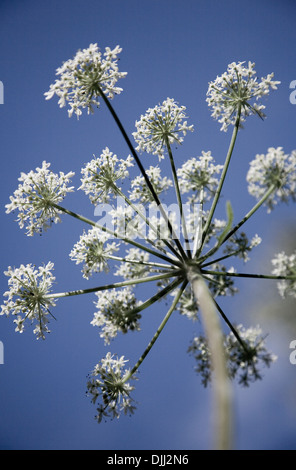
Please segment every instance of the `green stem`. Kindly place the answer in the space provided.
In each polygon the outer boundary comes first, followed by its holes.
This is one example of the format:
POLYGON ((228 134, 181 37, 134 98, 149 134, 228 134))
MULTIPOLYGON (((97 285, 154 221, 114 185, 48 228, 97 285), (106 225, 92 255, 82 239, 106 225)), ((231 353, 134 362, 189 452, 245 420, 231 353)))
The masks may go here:
POLYGON ((182 274, 182 270, 173 270, 168 273, 147 277, 129 280, 102 286, 97 287, 66 292, 46 295, 44 298, 60 298, 78 295, 82 295, 86 294, 93 293, 105 290, 117 288, 124 287, 136 284, 140 284, 148 282, 157 281, 177 276, 182 274))
POLYGON ((232 447, 233 434, 232 401, 232 390, 228 374, 226 358, 224 346, 224 339, 222 330, 217 312, 216 305, 206 284, 198 269, 194 266, 188 266, 188 270, 187 275, 196 299, 200 307, 207 339, 211 356, 211 360, 214 376, 213 384, 214 400, 216 416, 216 446, 217 450, 230 450, 232 447))
MULTIPOLYGON (((223 244, 249 219, 263 204, 276 188, 274 187, 276 186, 271 186, 266 192, 263 196, 243 218, 240 222, 236 224, 236 225, 225 237, 222 242, 218 243, 203 256, 202 259, 204 260, 208 258, 214 254, 220 247, 223 244)), ((206 263, 209 264, 213 264, 211 263, 206 263)))
POLYGON ((222 244, 230 238, 247 220, 258 210, 271 194, 275 191, 276 187, 275 186, 271 186, 266 192, 263 196, 258 202, 245 216, 227 235, 224 239, 222 243, 222 244))
POLYGON ((167 224, 172 238, 176 244, 182 257, 186 258, 186 255, 180 242, 177 236, 159 199, 140 160, 128 136, 120 120, 110 102, 98 84, 97 85, 98 91, 115 121, 133 156, 142 174, 155 202, 159 208, 164 219, 167 224))
POLYGON ((279 276, 273 275, 253 274, 245 273, 225 272, 209 271, 201 269, 201 273, 204 274, 220 276, 230 276, 234 277, 251 278, 264 279, 285 280, 295 280, 296 276, 279 276))
POLYGON ((200 267, 202 269, 207 266, 217 263, 230 257, 237 255, 240 251, 241 250, 236 250, 238 251, 234 251, 226 255, 222 256, 218 258, 208 262, 204 264, 201 264, 200 267))
POLYGON ((177 198, 180 214, 183 232, 187 254, 190 259, 191 257, 191 251, 190 249, 188 236, 186 224, 184 216, 182 201, 178 180, 177 174, 176 170, 173 156, 170 144, 167 136, 166 135, 165 139, 166 145, 168 152, 171 165, 172 172, 174 183, 176 196, 177 198))
POLYGON ((216 307, 219 312, 221 316, 228 326, 237 340, 240 344, 244 350, 244 351, 248 353, 249 351, 248 347, 247 346, 240 336, 239 334, 225 314, 217 302, 214 300, 216 307))
POLYGON ((173 290, 180 284, 182 280, 181 278, 178 278, 158 292, 153 296, 132 310, 124 314, 127 316, 133 315, 140 312, 149 307, 154 303, 156 302, 165 296, 173 290))
POLYGON ((180 267, 183 266, 181 262, 177 260, 164 255, 149 248, 144 245, 138 243, 131 239, 124 237, 117 233, 111 230, 106 227, 102 226, 91 220, 85 217, 63 207, 54 203, 51 203, 52 206, 61 211, 75 218, 92 226, 100 229, 104 232, 108 233, 112 235, 116 238, 120 239, 126 243, 130 244, 166 261, 180 267))
POLYGON ((240 119, 241 113, 241 106, 239 106, 237 111, 237 115, 236 120, 233 131, 231 140, 225 162, 219 183, 217 190, 215 194, 213 202, 203 231, 202 237, 202 241, 200 249, 198 251, 198 257, 201 252, 203 248, 208 230, 209 230, 210 226, 220 195, 224 182, 228 169, 232 155, 238 132, 239 128, 240 119))
POLYGON ((172 267, 172 265, 164 264, 159 263, 142 261, 133 259, 124 258, 117 256, 109 255, 105 256, 109 259, 117 261, 146 266, 157 268, 171 269, 172 267))
POLYGON ((143 353, 135 365, 128 374, 124 377, 123 382, 128 381, 132 375, 136 372, 148 354, 164 328, 180 299, 189 281, 185 280, 179 289, 170 308, 158 328, 152 339, 143 353))

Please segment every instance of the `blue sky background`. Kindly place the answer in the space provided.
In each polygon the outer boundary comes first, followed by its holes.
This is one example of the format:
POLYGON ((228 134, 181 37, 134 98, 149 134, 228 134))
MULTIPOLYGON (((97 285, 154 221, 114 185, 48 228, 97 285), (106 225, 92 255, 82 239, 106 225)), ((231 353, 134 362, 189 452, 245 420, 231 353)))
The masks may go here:
MULTIPOLYGON (((0 79, 4 85, 4 104, 0 106, 0 136, 1 174, 0 197, 1 243, 0 272, 23 263, 41 264, 50 260, 54 262, 59 291, 103 284, 107 278, 103 273, 87 282, 82 279, 79 267, 69 260, 68 254, 85 227, 79 222, 66 217, 46 234, 29 238, 19 228, 12 215, 6 215, 4 206, 15 189, 20 172, 28 172, 46 160, 52 163, 52 171, 77 172, 73 182, 78 188, 81 167, 106 146, 123 158, 130 153, 103 105, 94 116, 68 119, 66 110, 58 108, 56 100, 45 102, 43 94, 55 79, 55 69, 82 48, 97 42, 101 48, 122 46, 120 69, 129 73, 120 84, 125 92, 112 101, 129 134, 134 131, 134 122, 148 108, 170 96, 185 106, 195 129, 176 152, 177 167, 187 158, 200 155, 202 150, 210 150, 218 163, 223 163, 231 134, 220 133, 218 123, 212 120, 205 99, 208 83, 222 73, 231 61, 254 60, 259 77, 274 72, 282 86, 268 97, 265 123, 253 116, 240 133, 224 192, 226 198, 231 200, 236 220, 240 220, 254 202, 248 194, 245 180, 250 161, 258 153, 266 153, 268 147, 282 146, 287 153, 295 149, 296 106, 289 102, 289 83, 296 78, 296 6, 294 0, 248 0, 244 2, 209 0, 82 0, 36 1, 0 0, 0 79)), ((52 332, 44 342, 37 342, 29 327, 22 335, 15 333, 12 319, 0 317, 0 339, 4 345, 6 363, 0 366, 0 449, 208 449, 211 445, 211 392, 203 388, 194 371, 194 361, 186 352, 190 341, 199 327, 177 314, 173 316, 142 367, 134 395, 139 404, 135 415, 99 425, 94 421, 95 408, 85 396, 86 376, 109 349, 130 359, 132 366, 143 351, 166 312, 166 305, 160 304, 144 314, 141 332, 121 337, 106 348, 90 323, 94 311, 93 296, 60 300, 54 312, 58 320, 50 324, 52 332)), ((264 370, 264 379, 245 390, 237 387, 235 398, 237 447, 241 449, 296 449, 296 367, 289 363, 289 342, 296 338, 293 302, 280 302, 273 281, 247 281, 239 284, 240 292, 235 298, 222 300, 223 307, 232 321, 243 321, 246 326, 260 322, 268 335, 268 345, 279 358, 270 370, 264 370)), ((258 232, 264 242, 253 255, 249 265, 239 267, 246 272, 270 272, 270 258, 274 252, 295 249, 295 206, 279 206, 270 216, 262 209, 245 228, 250 237, 258 232)), ((68 195, 64 205, 93 219, 94 210, 83 193, 68 195)), ((144 165, 157 164, 157 157, 143 157, 144 165)), ((0 274, 1 293, 7 290, 7 278, 0 274)), ((225 213, 222 203, 220 217, 225 213)))

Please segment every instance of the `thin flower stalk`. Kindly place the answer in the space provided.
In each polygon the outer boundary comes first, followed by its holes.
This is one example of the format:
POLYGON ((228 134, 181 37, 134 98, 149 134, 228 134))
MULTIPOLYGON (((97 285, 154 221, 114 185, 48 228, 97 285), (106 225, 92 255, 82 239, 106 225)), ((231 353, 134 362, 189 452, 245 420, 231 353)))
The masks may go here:
MULTIPOLYGON (((149 228, 150 228, 157 236, 159 232, 158 230, 154 225, 138 207, 118 188, 116 188, 116 191, 119 196, 123 198, 128 205, 138 214, 149 228)), ((173 253, 176 256, 180 259, 180 255, 178 252, 171 243, 170 241, 165 238, 163 238, 163 242, 173 253)), ((147 238, 147 241, 152 244, 154 243, 151 240, 147 238)))
POLYGON ((124 377, 124 382, 128 381, 135 372, 137 371, 159 337, 165 326, 175 309, 188 283, 187 279, 178 290, 172 303, 170 308, 161 323, 157 329, 155 334, 145 350, 137 362, 128 374, 124 377))
POLYGON ((140 159, 139 158, 125 130, 122 124, 110 102, 98 85, 98 89, 107 107, 115 121, 135 160, 139 168, 152 195, 154 200, 158 207, 169 229, 171 236, 175 243, 179 251, 182 256, 186 257, 184 250, 180 242, 164 209, 149 179, 140 159))
POLYGON ((212 204, 209 215, 203 230, 201 247, 198 251, 198 255, 200 254, 203 248, 205 241, 206 236, 210 226, 217 204, 219 200, 222 189, 224 182, 229 166, 236 140, 239 128, 241 111, 241 107, 239 104, 237 112, 236 119, 229 147, 224 165, 221 176, 217 191, 216 192, 212 204))
POLYGON ((247 278, 251 278, 275 280, 294 280, 296 279, 296 275, 282 275, 284 276, 278 275, 270 275, 251 273, 241 273, 226 271, 228 272, 211 271, 202 269, 201 267, 201 271, 203 275, 210 275, 227 276, 238 277, 247 278))
POLYGON ((177 199, 179 207, 183 233, 184 236, 187 255, 190 259, 192 257, 190 248, 189 244, 189 240, 187 230, 185 218, 184 216, 182 200, 179 185, 176 168, 175 169, 175 164, 168 136, 166 136, 165 141, 168 152, 169 157, 171 166, 175 189, 177 199))
POLYGON ((170 263, 172 263, 178 266, 181 266, 177 259, 172 258, 174 257, 165 256, 162 254, 153 250, 146 246, 139 243, 134 240, 124 237, 111 230, 106 227, 99 224, 83 216, 65 208, 61 206, 53 204, 54 207, 67 214, 79 220, 92 226, 100 229, 104 232, 107 232, 115 238, 121 239, 122 241, 132 245, 150 253, 151 254, 164 260, 170 263))
MULTIPOLYGON (((215 246, 202 256, 203 261, 207 259, 217 252, 221 245, 222 245, 240 229, 255 213, 259 209, 275 190, 275 186, 270 186, 269 188, 262 197, 252 208, 240 221, 226 234, 221 243, 216 242, 215 246)), ((210 265, 216 261, 213 261, 209 263, 210 265)), ((203 266, 207 266, 204 263, 203 266)), ((223 259, 222 257, 218 260, 223 259)), ((232 254, 235 255, 235 253, 232 254)))
POLYGON ((180 270, 171 270, 173 271, 152 276, 148 276, 143 278, 134 279, 116 283, 84 289, 64 292, 58 293, 54 293, 44 296, 44 298, 49 299, 56 299, 65 297, 69 297, 78 295, 82 295, 99 292, 100 291, 129 286, 138 284, 142 284, 148 282, 153 282, 171 278, 172 277, 181 275, 182 271, 180 270))

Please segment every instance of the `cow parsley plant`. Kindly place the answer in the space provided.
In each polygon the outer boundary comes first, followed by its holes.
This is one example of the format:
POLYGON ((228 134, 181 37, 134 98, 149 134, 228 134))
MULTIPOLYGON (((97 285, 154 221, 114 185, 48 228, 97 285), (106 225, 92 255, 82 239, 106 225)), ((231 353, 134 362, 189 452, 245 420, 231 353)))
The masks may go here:
POLYGON ((231 157, 235 158, 235 144, 243 122, 252 114, 264 119, 265 99, 279 84, 270 73, 258 80, 254 62, 229 63, 226 72, 209 83, 206 99, 213 116, 221 125, 221 131, 233 130, 224 163, 217 162, 209 149, 201 151, 176 164, 172 149, 181 145, 187 133, 194 130, 185 107, 172 98, 165 98, 163 102, 151 107, 135 121, 134 146, 110 101, 123 90, 116 83, 127 74, 118 70, 119 45, 102 53, 97 44, 90 44, 56 70, 58 78, 45 94, 47 101, 57 95, 60 108, 69 105, 68 114, 80 117, 84 109, 91 113, 103 103, 120 131, 126 147, 118 157, 108 146, 99 151, 86 163, 82 161, 80 192, 93 205, 96 221, 70 210, 64 202, 68 193, 75 190, 69 183, 75 172, 54 174, 46 161, 36 170, 20 174, 20 183, 6 207, 8 213, 14 213, 21 228, 25 227, 29 236, 45 231, 64 216, 73 217, 81 226, 81 237, 66 255, 81 269, 82 276, 91 283, 90 287, 63 292, 53 292, 53 262, 38 268, 31 265, 9 268, 7 272, 9 290, 3 294, 6 298, 0 314, 15 317, 16 331, 23 332, 26 324, 33 323, 37 337, 45 339, 52 308, 57 300, 85 294, 93 295, 94 315, 90 325, 98 329, 98 339, 108 348, 118 335, 141 330, 141 317, 156 303, 165 300, 169 306, 151 340, 132 368, 124 368, 128 360, 108 352, 95 366, 87 383, 87 393, 98 408, 96 417, 99 422, 135 412, 134 389, 131 382, 172 315, 180 314, 195 322, 201 321, 203 333, 193 338, 189 350, 197 362, 196 370, 205 386, 211 381, 216 405, 217 449, 231 448, 232 406, 231 380, 236 379, 245 386, 262 377, 261 368, 270 365, 276 358, 266 347, 261 328, 233 324, 221 307, 220 298, 237 295, 236 278, 252 278, 276 280, 281 296, 296 296, 296 255, 282 252, 272 260, 272 272, 252 273, 238 271, 236 260, 240 259, 247 263, 253 251, 262 241, 257 233, 248 234, 240 229, 265 204, 269 212, 280 202, 296 201, 296 149, 286 154, 282 147, 268 148, 266 154, 259 154, 252 160, 246 177, 249 193, 256 198, 256 203, 241 220, 235 221, 231 203, 227 202, 224 220, 217 219, 216 210, 230 166, 231 157), (152 296, 138 298, 134 287, 149 284, 154 290, 152 296), (115 276, 109 283, 97 285, 96 274, 107 271, 115 276), (164 173, 163 159, 169 163, 169 172, 164 173), (103 211, 107 216, 98 220, 103 211))

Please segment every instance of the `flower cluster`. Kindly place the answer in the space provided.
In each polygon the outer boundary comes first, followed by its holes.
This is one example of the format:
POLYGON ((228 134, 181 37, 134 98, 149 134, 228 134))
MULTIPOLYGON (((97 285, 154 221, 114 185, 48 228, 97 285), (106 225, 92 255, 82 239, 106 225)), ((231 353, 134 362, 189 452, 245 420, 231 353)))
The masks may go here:
POLYGON ((45 333, 49 331, 47 326, 48 322, 48 315, 50 314, 49 307, 56 305, 52 298, 47 297, 51 290, 52 285, 55 279, 52 273, 54 266, 50 261, 47 265, 36 268, 30 264, 22 265, 18 268, 8 267, 8 271, 3 274, 9 277, 8 284, 10 288, 4 295, 7 299, 2 306, 0 315, 13 315, 17 318, 13 321, 16 325, 16 331, 22 333, 24 330, 24 323, 26 319, 36 324, 34 331, 38 338, 45 339, 45 333))
POLYGON ((99 99, 101 92, 105 93, 108 98, 112 99, 115 94, 120 94, 122 89, 116 86, 117 81, 128 74, 125 72, 119 72, 117 63, 118 61, 117 55, 123 50, 117 45, 113 50, 106 46, 103 56, 97 44, 91 44, 88 48, 78 51, 74 58, 64 62, 62 66, 57 69, 56 75, 61 77, 55 83, 50 85, 50 89, 44 94, 47 100, 51 99, 55 94, 59 97, 58 105, 62 108, 68 101, 70 109, 68 110, 69 118, 75 113, 78 119, 82 113, 82 109, 87 108, 88 114, 93 112, 93 106, 99 107, 100 104, 99 99))
POLYGON ((225 253, 230 256, 230 255, 234 255, 242 259, 245 263, 250 259, 248 255, 252 250, 252 249, 256 247, 260 244, 262 240, 257 234, 252 238, 250 243, 245 233, 241 232, 240 234, 236 233, 230 238, 223 251, 225 253))
MULTIPOLYGON (((233 332, 231 332, 227 335, 224 335, 224 344, 227 357, 228 370, 229 376, 233 379, 237 377, 240 384, 247 387, 253 382, 262 378, 259 371, 261 364, 268 367, 278 358, 266 349, 260 326, 245 329, 242 325, 238 325, 235 330, 239 335, 244 346, 238 341, 233 332)), ((202 336, 194 338, 188 350, 189 353, 193 355, 197 363, 195 369, 197 373, 201 375, 203 385, 206 387, 211 380, 211 356, 206 339, 202 336)))
MULTIPOLYGON (((111 225, 118 237, 125 237, 130 239, 137 238, 145 238, 145 222, 130 205, 123 205, 119 204, 111 209, 108 214, 111 218, 111 225)), ((141 210, 141 212, 145 212, 143 206, 138 205, 137 210, 141 210)))
MULTIPOLYGON (((138 176, 133 179, 131 184, 130 199, 132 201, 140 201, 142 205, 148 202, 153 202, 153 198, 149 189, 146 184, 143 176, 138 176)), ((148 176, 153 187, 157 194, 159 195, 163 192, 168 190, 173 184, 171 180, 167 177, 161 177, 161 169, 157 166, 150 166, 146 171, 147 176, 148 176)))
POLYGON ((276 148, 268 148, 267 154, 257 154, 254 160, 251 161, 249 170, 247 174, 248 190, 250 194, 258 199, 262 198, 269 188, 274 188, 273 193, 265 200, 269 213, 279 201, 288 202, 290 198, 294 201, 296 201, 296 150, 292 151, 290 155, 284 153, 282 147, 276 148))
POLYGON ((74 246, 70 254, 70 258, 78 264, 83 263, 82 273, 84 278, 89 279, 92 274, 95 273, 109 270, 108 265, 108 261, 114 252, 118 251, 119 248, 118 243, 114 242, 107 243, 110 241, 110 236, 105 232, 97 228, 93 228, 87 232, 83 233, 79 240, 74 246))
POLYGON ((60 222, 60 211, 53 205, 60 203, 64 198, 68 192, 73 192, 74 188, 68 186, 70 179, 74 176, 73 172, 56 174, 49 170, 50 164, 44 161, 41 168, 37 167, 35 171, 31 171, 27 174, 22 172, 19 179, 20 183, 18 187, 10 198, 10 203, 6 205, 6 213, 10 213, 18 210, 18 221, 20 228, 26 227, 28 236, 32 236, 36 233, 40 233, 42 230, 46 231, 50 226, 52 222, 56 223, 60 222))
POLYGON ((143 277, 143 275, 147 273, 147 271, 151 271, 151 267, 148 265, 150 257, 148 253, 141 250, 137 248, 131 248, 126 250, 126 254, 124 260, 117 269, 114 273, 115 276, 120 276, 127 280, 130 279, 135 279, 143 277))
POLYGON ((94 326, 101 328, 100 337, 104 338, 105 343, 109 344, 112 339, 116 336, 118 332, 127 333, 128 331, 139 330, 139 323, 138 321, 141 317, 137 309, 141 303, 136 298, 131 287, 127 287, 120 290, 118 289, 114 289, 96 293, 97 299, 95 305, 97 310, 91 323, 94 326))
POLYGON ((137 150, 158 155, 159 159, 164 158, 165 149, 168 141, 169 144, 176 143, 181 144, 183 141, 183 136, 185 136, 188 131, 193 131, 193 125, 189 125, 187 124, 185 112, 186 108, 185 106, 179 106, 177 102, 170 98, 167 98, 163 103, 147 110, 145 115, 141 115, 140 119, 135 123, 137 130, 133 135, 135 140, 138 145, 137 150))
POLYGON ((198 319, 198 308, 199 310, 198 304, 192 290, 191 286, 188 286, 183 293, 176 308, 176 309, 180 314, 185 316, 189 319, 193 321, 197 321, 198 319))
MULTIPOLYGON (((134 387, 124 380, 129 371, 124 369, 125 363, 128 362, 123 356, 116 358, 108 352, 105 358, 101 359, 100 363, 96 365, 87 383, 87 395, 92 397, 92 401, 95 405, 97 400, 101 398, 102 402, 97 408, 97 414, 96 418, 98 422, 101 422, 103 418, 119 418, 122 411, 125 414, 133 414, 135 407, 131 398, 130 395, 134 387)), ((136 378, 131 375, 132 380, 136 378)))
POLYGON ((262 103, 258 104, 259 99, 269 94, 270 89, 275 90, 280 81, 273 81, 274 73, 268 74, 265 78, 261 78, 260 82, 256 76, 255 64, 249 61, 246 67, 245 62, 234 63, 229 64, 226 72, 216 78, 216 80, 209 83, 206 101, 212 109, 212 117, 222 124, 221 131, 227 131, 229 125, 234 125, 236 121, 236 113, 239 108, 241 111, 240 122, 244 121, 246 117, 252 113, 259 115, 262 119, 265 116, 263 112, 265 107, 262 103))
MULTIPOLYGON (((216 164, 210 150, 184 162, 180 168, 175 168, 172 144, 181 144, 186 134, 193 131, 193 125, 187 124, 186 108, 170 98, 150 109, 135 122, 136 130, 133 135, 139 151, 157 155, 161 161, 167 152, 172 173, 172 179, 162 175, 160 165, 144 168, 109 100, 123 90, 115 85, 127 74, 118 70, 119 46, 101 53, 96 43, 92 44, 56 70, 58 78, 45 95, 47 101, 57 94, 59 107, 69 106, 68 114, 79 117, 85 108, 90 113, 104 101, 116 122, 133 156, 121 160, 107 147, 82 168, 80 188, 96 206, 95 217, 102 211, 107 215, 97 223, 59 205, 68 192, 74 191, 69 185, 74 172, 55 174, 49 170, 50 164, 44 161, 42 167, 21 176, 19 186, 6 206, 7 213, 18 210, 18 222, 21 228, 26 227, 28 235, 45 230, 53 223, 59 222, 62 211, 92 227, 88 232, 84 231, 70 253, 70 259, 82 266, 82 275, 86 279, 99 272, 108 272, 110 263, 114 266, 113 275, 122 277, 122 281, 74 291, 51 294, 53 262, 39 268, 29 265, 7 270, 9 289, 0 315, 15 315, 16 331, 23 332, 25 320, 36 323, 35 332, 38 338, 44 338, 54 299, 95 292, 95 311, 91 324, 99 329, 99 336, 107 346, 119 334, 139 330, 142 311, 162 299, 174 298, 150 342, 133 368, 125 369, 126 359, 108 354, 95 367, 87 382, 87 392, 97 406, 97 420, 119 417, 121 413, 133 413, 135 407, 130 395, 134 388, 129 383, 158 338, 173 312, 177 311, 191 320, 197 320, 200 314, 210 319, 216 307, 230 329, 230 334, 224 336, 229 376, 246 386, 260 377, 259 367, 262 362, 267 367, 276 359, 265 347, 260 328, 233 327, 216 300, 220 296, 233 295, 238 291, 234 282, 237 277, 270 278, 279 276, 279 290, 282 296, 289 295, 296 297, 296 252, 290 256, 280 252, 272 262, 275 276, 241 273, 221 263, 232 258, 249 259, 249 253, 262 241, 257 234, 250 241, 246 234, 237 231, 264 202, 270 211, 278 201, 296 200, 296 150, 286 156, 281 147, 268 149, 267 155, 257 155, 250 167, 247 177, 249 193, 260 200, 243 219, 233 227, 233 212, 229 201, 226 206, 226 220, 217 219, 215 212, 222 193, 222 188, 236 141, 238 128, 250 113, 264 117, 265 106, 259 101, 281 82, 273 81, 273 73, 258 81, 253 63, 231 63, 224 74, 210 83, 206 99, 223 131, 227 131, 229 125, 235 125, 224 166, 216 164), (138 285, 153 285, 154 293, 143 302, 137 299, 134 288, 138 285), (130 171, 136 161, 141 174, 131 180, 130 171), (171 188, 176 189, 174 202, 163 197, 164 192, 172 193, 171 188), (204 206, 211 201, 210 211, 204 206), (124 192, 128 182, 131 186, 124 192)), ((211 380, 212 367, 219 367, 216 357, 224 357, 223 349, 207 347, 213 343, 200 336, 194 338, 189 348, 197 362, 196 368, 205 386, 211 380)), ((215 339, 220 332, 214 321, 207 330, 215 339)))
POLYGON ((215 263, 211 265, 213 271, 217 271, 217 274, 211 275, 207 275, 209 289, 210 289, 213 297, 234 295, 239 290, 234 286, 234 282, 233 277, 226 274, 228 273, 230 274, 235 272, 234 267, 227 268, 220 263, 215 263))
POLYGON ((107 146, 102 152, 100 156, 96 157, 86 164, 84 168, 81 170, 82 176, 80 189, 84 191, 87 196, 88 194, 92 204, 95 204, 99 202, 109 202, 111 194, 116 195, 118 191, 117 182, 123 180, 129 176, 128 168, 133 167, 132 157, 128 155, 127 159, 118 159, 117 155, 113 154, 107 146))
POLYGON ((291 277, 291 279, 282 280, 278 282, 278 289, 280 294, 284 299, 288 294, 296 299, 296 251, 289 256, 284 252, 279 253, 275 257, 271 262, 274 267, 271 274, 278 276, 291 277))
POLYGON ((177 171, 180 189, 182 193, 187 193, 191 192, 200 193, 203 189, 204 193, 203 197, 205 200, 210 199, 216 191, 218 185, 218 181, 217 177, 223 168, 223 165, 215 165, 210 151, 206 152, 202 151, 202 155, 197 158, 192 158, 186 161, 177 171))

